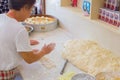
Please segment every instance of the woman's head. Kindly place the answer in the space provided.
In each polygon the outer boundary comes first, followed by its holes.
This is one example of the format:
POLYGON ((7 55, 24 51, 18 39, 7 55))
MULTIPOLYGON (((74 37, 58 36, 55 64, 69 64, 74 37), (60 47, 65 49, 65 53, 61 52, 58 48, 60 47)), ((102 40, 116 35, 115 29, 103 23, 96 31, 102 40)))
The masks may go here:
POLYGON ((20 18, 23 18, 23 20, 29 17, 31 13, 32 8, 34 4, 36 1, 37 0, 9 0, 8 5, 10 10, 14 10, 15 11, 20 13, 18 14, 22 17, 20 18))
POLYGON ((35 1, 36 0, 9 0, 9 8, 11 9, 18 10, 18 11, 25 6, 29 9, 34 5, 35 1))

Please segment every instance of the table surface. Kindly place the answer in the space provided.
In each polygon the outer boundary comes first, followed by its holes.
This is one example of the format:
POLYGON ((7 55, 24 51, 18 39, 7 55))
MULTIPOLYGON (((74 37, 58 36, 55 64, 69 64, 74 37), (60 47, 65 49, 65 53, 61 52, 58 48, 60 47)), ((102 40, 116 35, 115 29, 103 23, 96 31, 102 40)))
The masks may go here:
MULTIPOLYGON (((38 45, 32 46, 33 49, 41 49, 41 48, 44 44, 45 43, 47 44, 51 42, 55 42, 56 44, 56 46, 54 50, 49 54, 44 57, 46 57, 50 59, 50 60, 57 66, 50 69, 47 68, 43 65, 42 65, 40 61, 34 62, 36 63, 28 64, 26 62, 22 61, 21 66, 19 67, 24 80, 58 80, 58 78, 60 75, 60 71, 61 71, 63 66, 65 62, 65 60, 61 57, 63 56, 61 56, 64 45, 64 44, 67 40, 72 39, 72 35, 68 32, 60 28, 56 28, 58 29, 52 31, 46 32, 34 32, 30 34, 30 39, 38 40, 41 43, 38 45)), ((65 72, 72 71, 77 72, 75 73, 82 72, 71 64, 69 63, 68 63, 65 69, 65 72)))

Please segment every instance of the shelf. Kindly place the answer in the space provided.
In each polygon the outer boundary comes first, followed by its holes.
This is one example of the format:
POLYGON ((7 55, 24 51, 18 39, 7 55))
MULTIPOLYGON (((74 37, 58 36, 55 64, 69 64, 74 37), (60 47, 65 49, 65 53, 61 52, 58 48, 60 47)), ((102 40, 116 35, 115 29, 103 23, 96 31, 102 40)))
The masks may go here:
POLYGON ((120 28, 111 24, 108 23, 98 19, 97 20, 93 20, 93 22, 99 25, 101 25, 105 28, 109 30, 110 30, 115 33, 120 34, 120 28))
POLYGON ((66 10, 64 11, 69 11, 69 12, 74 14, 72 15, 75 15, 79 17, 87 20, 88 21, 92 22, 94 24, 100 25, 109 30, 118 34, 120 34, 120 29, 118 27, 108 23, 101 20, 97 19, 94 20, 89 17, 91 16, 84 16, 84 14, 81 9, 75 7, 67 6, 66 7, 62 7, 62 9, 66 10))
POLYGON ((89 16, 85 16, 83 12, 80 8, 76 7, 67 6, 65 7, 61 7, 64 9, 71 11, 73 13, 75 14, 73 15, 76 15, 86 19, 90 19, 90 14, 89 16))
MULTIPOLYGON (((91 9, 90 14, 90 19, 94 19, 92 20, 98 19, 99 9, 100 8, 104 6, 104 0, 88 0, 91 4, 91 8, 90 11, 91 9)), ((67 7, 71 5, 71 0, 61 0, 61 7, 67 7)), ((83 0, 79 0, 79 4, 78 5, 80 9, 81 10, 82 10, 82 6, 83 0)), ((73 11, 78 11, 77 8, 78 7, 75 7, 70 9, 76 9, 73 11)), ((82 13, 82 11, 79 12, 82 13)))
POLYGON ((71 7, 71 0, 61 0, 61 6, 62 8, 72 12, 73 13, 75 13, 73 14, 81 17, 85 19, 89 19, 88 20, 99 25, 101 25, 109 30, 111 30, 113 32, 120 34, 120 29, 117 27, 111 24, 105 22, 98 19, 99 13, 99 9, 103 7, 104 7, 104 0, 87 0, 90 1, 91 5, 91 9, 90 14, 89 16, 85 16, 84 13, 84 11, 82 11, 82 4, 83 0, 79 0, 79 7, 71 7))

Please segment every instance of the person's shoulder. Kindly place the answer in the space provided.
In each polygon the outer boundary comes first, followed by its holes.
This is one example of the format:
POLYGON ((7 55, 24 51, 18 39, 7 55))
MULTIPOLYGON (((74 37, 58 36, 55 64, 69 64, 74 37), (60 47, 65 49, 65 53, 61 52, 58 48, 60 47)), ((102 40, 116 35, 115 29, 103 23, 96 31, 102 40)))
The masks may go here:
POLYGON ((15 32, 16 34, 17 35, 23 33, 21 34, 27 33, 27 31, 23 25, 19 23, 16 23, 13 27, 14 34, 15 32))
POLYGON ((4 13, 5 14, 0 14, 0 19, 2 22, 6 21, 4 22, 10 21, 10 18, 4 13))
POLYGON ((6 17, 6 15, 4 14, 0 14, 0 17, 6 17))
POLYGON ((20 28, 25 28, 23 24, 21 23, 23 22, 17 22, 17 26, 18 24, 20 28))
POLYGON ((22 23, 15 20, 13 20, 12 23, 8 23, 10 24, 12 25, 10 25, 13 30, 17 33, 21 31, 25 31, 26 30, 24 26, 23 27, 22 23))
POLYGON ((0 21, 1 23, 5 23, 9 22, 9 19, 6 14, 0 14, 0 21))
POLYGON ((25 28, 21 22, 19 22, 15 21, 14 24, 14 26, 15 28, 20 30, 21 29, 25 29, 25 28))

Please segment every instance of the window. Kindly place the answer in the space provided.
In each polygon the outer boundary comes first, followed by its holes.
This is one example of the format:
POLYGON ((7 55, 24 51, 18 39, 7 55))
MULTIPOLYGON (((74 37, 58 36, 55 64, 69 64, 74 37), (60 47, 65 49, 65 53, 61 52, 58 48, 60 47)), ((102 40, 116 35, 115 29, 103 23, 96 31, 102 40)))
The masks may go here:
MULTIPOLYGON (((45 0, 36 0, 35 7, 33 9, 32 14, 45 14, 45 0)), ((3 13, 7 13, 9 11, 8 4, 8 0, 0 0, 0 14, 3 13)))
POLYGON ((45 14, 45 0, 36 0, 35 7, 34 8, 34 12, 35 10, 34 14, 45 14))

